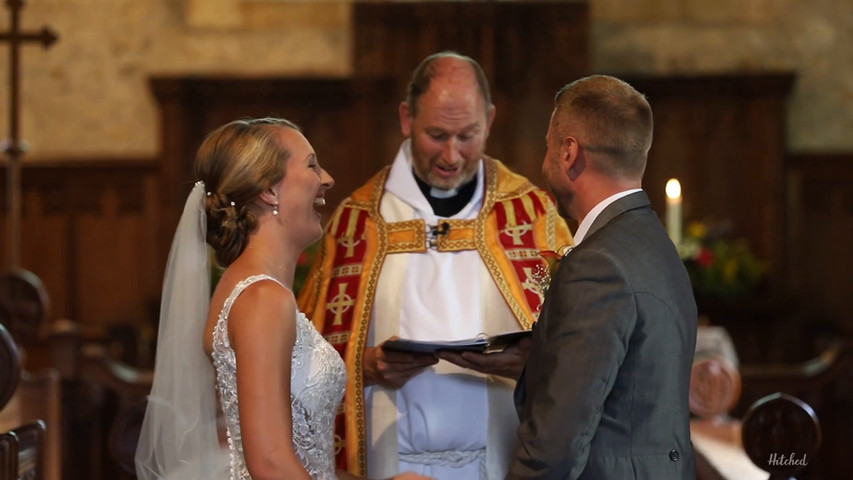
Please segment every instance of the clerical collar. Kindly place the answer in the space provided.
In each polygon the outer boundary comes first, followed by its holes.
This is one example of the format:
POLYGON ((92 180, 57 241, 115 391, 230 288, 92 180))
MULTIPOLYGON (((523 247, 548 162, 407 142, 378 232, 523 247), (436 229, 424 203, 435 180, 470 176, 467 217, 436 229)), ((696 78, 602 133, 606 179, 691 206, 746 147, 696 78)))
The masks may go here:
POLYGON ((413 170, 412 173, 420 189, 437 216, 446 217, 450 217, 462 210, 472 198, 476 188, 477 182, 477 174, 467 183, 457 188, 449 190, 443 190, 432 187, 420 179, 413 170))

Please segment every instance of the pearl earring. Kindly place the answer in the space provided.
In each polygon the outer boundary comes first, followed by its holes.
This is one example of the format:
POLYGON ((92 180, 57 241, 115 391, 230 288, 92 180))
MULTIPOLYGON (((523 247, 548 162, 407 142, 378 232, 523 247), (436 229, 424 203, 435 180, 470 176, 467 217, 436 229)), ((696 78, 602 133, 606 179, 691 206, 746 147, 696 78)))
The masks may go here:
POLYGON ((278 204, 275 204, 273 210, 273 215, 277 216, 279 213, 278 208, 278 204))

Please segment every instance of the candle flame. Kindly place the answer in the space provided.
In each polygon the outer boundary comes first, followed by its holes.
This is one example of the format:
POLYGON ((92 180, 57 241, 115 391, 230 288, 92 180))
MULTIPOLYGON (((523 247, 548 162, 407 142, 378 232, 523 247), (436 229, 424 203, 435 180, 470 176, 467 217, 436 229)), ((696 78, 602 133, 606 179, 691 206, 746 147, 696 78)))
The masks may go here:
POLYGON ((677 179, 673 178, 666 183, 665 191, 668 198, 673 199, 679 198, 681 195, 681 188, 680 183, 677 179))

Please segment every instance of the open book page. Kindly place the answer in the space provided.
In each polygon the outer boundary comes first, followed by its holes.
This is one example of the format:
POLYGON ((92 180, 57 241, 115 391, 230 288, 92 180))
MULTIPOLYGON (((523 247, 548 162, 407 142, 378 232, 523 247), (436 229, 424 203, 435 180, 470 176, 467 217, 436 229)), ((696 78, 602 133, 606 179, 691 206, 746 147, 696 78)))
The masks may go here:
POLYGON ((495 353, 501 351, 520 340, 531 335, 531 330, 523 330, 491 336, 482 335, 477 337, 467 339, 451 341, 423 341, 399 339, 386 341, 383 345, 383 349, 387 350, 407 352, 412 353, 433 354, 440 350, 460 351, 469 351, 481 353, 495 353))

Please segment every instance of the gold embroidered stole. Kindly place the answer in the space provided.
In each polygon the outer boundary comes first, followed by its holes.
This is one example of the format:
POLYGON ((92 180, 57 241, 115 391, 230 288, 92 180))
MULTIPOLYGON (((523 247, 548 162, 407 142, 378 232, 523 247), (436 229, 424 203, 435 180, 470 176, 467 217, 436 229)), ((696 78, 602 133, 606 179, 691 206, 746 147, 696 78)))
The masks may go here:
POLYGON ((522 328, 530 329, 544 298, 531 274, 537 266, 548 267, 538 251, 545 249, 556 250, 556 240, 571 240, 564 223, 558 233, 555 226, 555 209, 544 194, 521 177, 511 173, 496 160, 485 158, 485 188, 483 205, 477 218, 465 220, 442 219, 439 226, 428 226, 423 219, 386 223, 378 212, 389 167, 383 170, 341 207, 327 228, 324 257, 331 255, 331 261, 320 259, 324 268, 311 273, 320 297, 306 297, 320 310, 312 313, 313 321, 323 335, 340 353, 349 367, 344 405, 336 417, 337 467, 363 476, 366 472, 366 427, 362 359, 379 275, 386 255, 398 253, 420 253, 432 248, 445 252, 477 250, 499 290, 522 328), (499 191, 499 174, 516 188, 499 191), (430 227, 440 227, 444 233, 429 235, 430 227))

